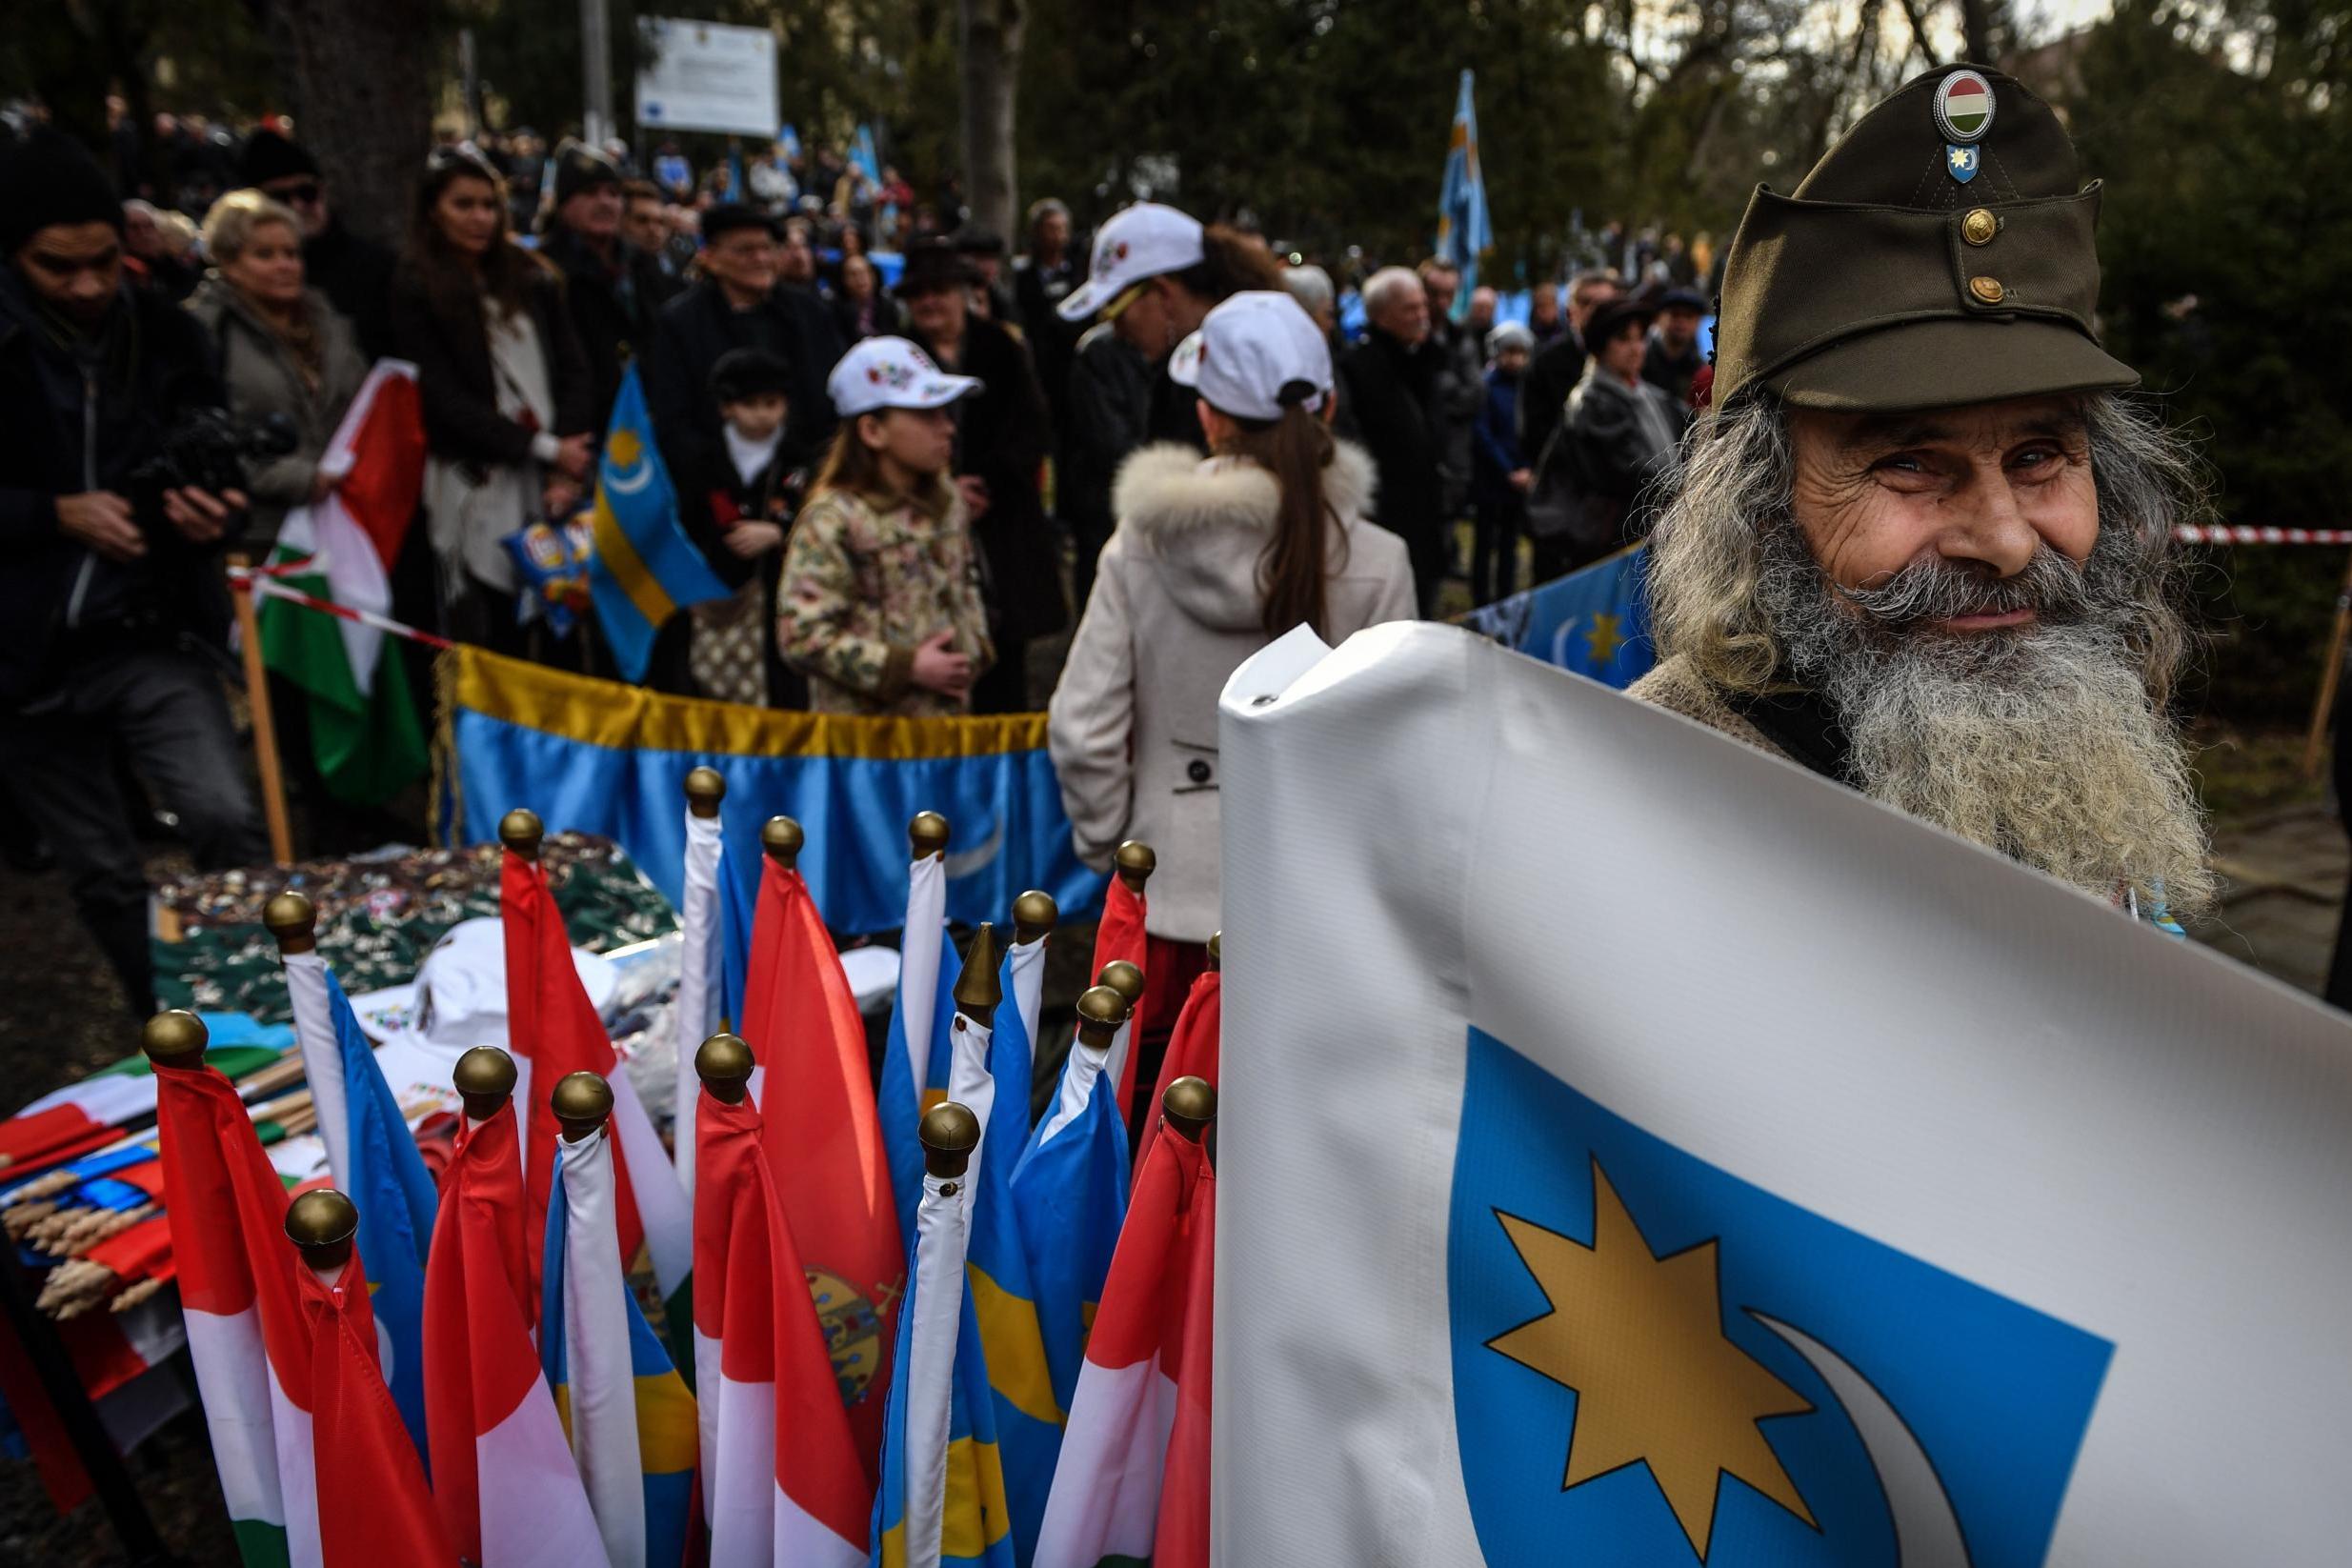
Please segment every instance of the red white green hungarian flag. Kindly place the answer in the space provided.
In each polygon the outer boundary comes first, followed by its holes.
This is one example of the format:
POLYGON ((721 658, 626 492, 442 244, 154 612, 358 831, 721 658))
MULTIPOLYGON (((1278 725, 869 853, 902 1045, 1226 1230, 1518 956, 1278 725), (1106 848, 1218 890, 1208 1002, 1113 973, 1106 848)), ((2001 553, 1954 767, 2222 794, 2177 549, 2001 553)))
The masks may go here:
POLYGON ((1992 99, 1989 85, 1973 73, 1965 73, 1952 80, 1945 92, 1943 107, 1945 118, 1953 134, 1963 138, 1971 136, 1983 127, 1991 111, 1992 99))
POLYGON ((157 1066, 159 1156, 171 1221, 187 1337, 221 1486, 242 1559, 248 1568, 322 1563, 310 1413, 295 1397, 307 1360, 290 1244, 282 1233, 288 1195, 231 1082, 210 1067, 157 1066))
POLYGON ((1033 1562, 1035 1568, 1207 1568, 1208 1469, 1215 1201, 1214 1173, 1198 1142, 1171 1133, 1150 1144, 1092 1328, 1033 1562))
MULTIPOLYGON (((312 560, 315 569, 281 579, 315 598, 383 615, 392 608, 388 575, 417 507, 426 450, 414 365, 388 360, 376 363, 321 459, 321 471, 335 482, 326 498, 290 511, 280 528, 271 565, 312 560)), ((258 607, 265 661, 310 694, 309 726, 314 761, 331 794, 353 804, 378 805, 427 771, 428 750, 398 657, 385 657, 384 633, 373 627, 280 599, 264 599, 258 607)))

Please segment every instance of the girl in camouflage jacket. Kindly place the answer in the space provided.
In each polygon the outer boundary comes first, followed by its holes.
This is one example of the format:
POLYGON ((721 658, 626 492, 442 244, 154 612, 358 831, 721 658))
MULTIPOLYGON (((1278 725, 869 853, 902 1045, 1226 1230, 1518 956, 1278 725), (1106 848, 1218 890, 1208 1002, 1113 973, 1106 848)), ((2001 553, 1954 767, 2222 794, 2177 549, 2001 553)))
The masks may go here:
POLYGON ((978 387, 971 378, 943 374, 913 343, 884 336, 854 346, 829 377, 828 391, 843 422, 793 532, 781 572, 777 635, 785 659, 809 675, 812 710, 862 715, 937 716, 966 713, 972 682, 994 659, 964 499, 947 479, 956 432, 948 405, 978 387))

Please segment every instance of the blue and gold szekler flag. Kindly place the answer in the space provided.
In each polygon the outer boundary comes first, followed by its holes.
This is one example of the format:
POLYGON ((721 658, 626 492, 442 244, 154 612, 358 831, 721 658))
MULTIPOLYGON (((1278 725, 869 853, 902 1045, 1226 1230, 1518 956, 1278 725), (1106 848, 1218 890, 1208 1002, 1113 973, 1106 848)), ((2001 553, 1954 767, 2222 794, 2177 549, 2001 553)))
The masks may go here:
POLYGON ((1573 1541, 1578 1561, 1610 1564, 2040 1564, 2114 1350, 2108 1340, 1880 1242, 1733 1176, 1604 1108, 1498 1039, 1472 1029, 1455 1170, 1447 1264, 1457 1431, 1472 1518, 1489 1561, 1539 1561, 1573 1541))
POLYGON ((1646 589, 1647 546, 1640 542, 1584 568, 1469 613, 1459 623, 1514 650, 1622 690, 1656 665, 1646 589))
POLYGON ((593 518, 594 553, 588 569, 591 596, 621 673, 632 683, 644 679, 655 634, 673 613, 692 604, 727 597, 732 591, 718 578, 679 525, 675 492, 657 446, 637 367, 630 365, 616 397, 600 459, 593 518))

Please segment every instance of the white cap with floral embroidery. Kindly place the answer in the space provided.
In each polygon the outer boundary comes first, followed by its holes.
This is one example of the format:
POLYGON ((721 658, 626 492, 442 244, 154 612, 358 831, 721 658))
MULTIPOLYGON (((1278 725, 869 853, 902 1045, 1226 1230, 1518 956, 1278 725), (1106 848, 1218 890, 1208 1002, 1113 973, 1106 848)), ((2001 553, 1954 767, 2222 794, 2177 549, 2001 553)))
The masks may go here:
POLYGON ((944 406, 983 388, 978 378, 944 373, 918 346, 899 336, 880 336, 860 341, 844 355, 828 377, 827 392, 838 416, 847 418, 889 408, 926 410, 944 406))

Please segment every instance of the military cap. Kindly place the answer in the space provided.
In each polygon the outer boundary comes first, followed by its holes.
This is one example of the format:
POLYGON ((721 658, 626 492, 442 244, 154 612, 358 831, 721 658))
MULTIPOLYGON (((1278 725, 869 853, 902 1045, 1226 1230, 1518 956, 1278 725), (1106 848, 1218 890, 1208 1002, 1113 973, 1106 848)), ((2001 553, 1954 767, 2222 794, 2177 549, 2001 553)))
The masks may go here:
POLYGON ((2094 236, 2101 184, 2081 185, 2072 143, 2052 109, 2013 79, 1988 69, 1960 64, 1925 72, 1867 111, 1789 195, 1757 188, 1726 257, 1717 337, 1714 400, 1719 406, 1758 386, 1799 407, 1851 412, 1899 412, 2135 385, 2138 374, 2100 349, 2093 327, 2100 274, 2094 236))

